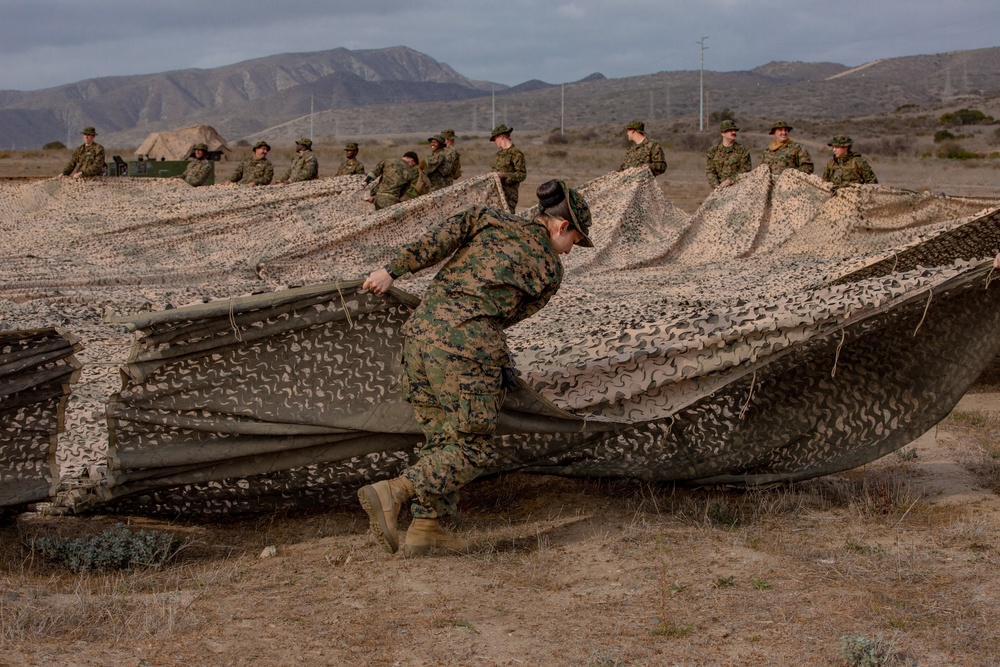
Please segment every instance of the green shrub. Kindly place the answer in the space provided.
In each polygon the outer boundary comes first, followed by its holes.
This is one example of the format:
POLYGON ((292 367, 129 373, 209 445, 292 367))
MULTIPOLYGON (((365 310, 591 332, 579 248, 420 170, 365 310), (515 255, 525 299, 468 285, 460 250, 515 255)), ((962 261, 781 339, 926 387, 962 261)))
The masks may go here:
POLYGON ((891 664, 895 660, 892 642, 888 641, 881 637, 873 639, 863 636, 843 636, 839 639, 841 658, 853 667, 877 667, 891 664))
POLYGON ((59 141, 53 141, 47 143, 43 145, 43 150, 65 150, 67 147, 63 142, 59 141))
POLYGON ((175 538, 172 534, 141 530, 131 531, 121 523, 112 528, 90 537, 72 539, 58 536, 44 536, 34 539, 31 545, 33 549, 47 559, 63 563, 74 572, 105 569, 131 569, 137 567, 159 567, 171 559, 182 546, 182 541, 175 538))
POLYGON ((937 157, 943 159, 954 159, 963 160, 980 158, 979 154, 968 151, 955 142, 948 144, 944 144, 937 152, 937 157))
POLYGON ((949 131, 945 129, 936 132, 933 139, 935 143, 939 143, 943 141, 952 140, 956 140, 956 135, 949 131))
POLYGON ((988 124, 994 122, 994 117, 985 115, 982 111, 974 109, 961 109, 955 112, 943 114, 940 118, 941 125, 965 125, 988 124))

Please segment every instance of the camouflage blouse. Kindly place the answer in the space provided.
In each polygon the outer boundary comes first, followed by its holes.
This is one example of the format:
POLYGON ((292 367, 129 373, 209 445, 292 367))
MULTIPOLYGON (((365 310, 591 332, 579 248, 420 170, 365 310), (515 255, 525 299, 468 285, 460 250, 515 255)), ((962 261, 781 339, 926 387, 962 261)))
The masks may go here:
POLYGON ((350 158, 341 164, 335 176, 356 175, 363 175, 365 171, 364 165, 354 158, 350 158))
POLYGON ((69 162, 61 173, 65 176, 70 176, 77 171, 81 172, 81 175, 85 177, 94 177, 103 175, 105 167, 105 155, 103 146, 97 143, 94 143, 89 146, 83 144, 76 148, 69 162))
POLYGON ((774 141, 763 152, 761 160, 762 164, 768 165, 773 176, 777 176, 786 169, 793 168, 808 174, 812 174, 814 170, 813 162, 807 150, 799 144, 788 139, 785 143, 775 145, 774 141))
POLYGON ((431 185, 431 191, 435 191, 452 184, 452 164, 449 155, 444 148, 430 154, 426 161, 427 166, 426 173, 431 185))
POLYGON ((823 179, 831 183, 836 187, 854 184, 871 184, 878 183, 877 178, 867 160, 858 153, 849 152, 841 158, 835 157, 829 161, 824 172, 823 179))
POLYGON ((214 166, 212 161, 207 159, 196 159, 189 162, 184 171, 182 178, 190 185, 196 187, 204 185, 208 182, 214 172, 214 166))
POLYGON ((279 182, 284 183, 289 183, 315 180, 318 176, 318 161, 313 152, 307 150, 296 154, 292 161, 288 171, 279 182))
POLYGON ((720 142, 708 150, 707 157, 707 163, 706 174, 711 188, 717 188, 724 180, 731 180, 740 174, 751 171, 751 157, 748 149, 737 142, 727 147, 720 142))
POLYGON ((368 175, 373 179, 380 179, 378 183, 372 188, 371 193, 375 200, 376 210, 398 203, 409 187, 413 179, 415 170, 401 159, 387 159, 379 162, 374 170, 368 175))
POLYGON ((492 208, 474 207, 451 217, 416 241, 403 247, 385 267, 393 277, 432 266, 452 255, 431 282, 420 304, 404 326, 404 334, 435 342, 435 346, 461 357, 488 363, 505 363, 508 353, 503 331, 540 310, 559 289, 563 273, 562 264, 550 241, 546 226, 538 221, 530 221, 492 208))
POLYGON ((667 169, 663 148, 657 143, 647 138, 641 143, 631 145, 618 171, 622 171, 631 168, 648 165, 654 176, 662 175, 667 169))
POLYGON ((246 185, 268 185, 272 182, 274 173, 272 164, 266 157, 258 160, 251 156, 246 158, 237 166, 236 170, 229 180, 233 183, 238 183, 246 185))
POLYGON ((509 147, 498 151, 495 156, 490 170, 499 173, 504 194, 509 208, 513 212, 518 201, 518 192, 520 183, 526 179, 526 165, 523 153, 513 145, 509 147))
POLYGON ((460 153, 452 146, 446 146, 443 150, 447 154, 451 164, 451 181, 448 185, 452 184, 460 178, 462 174, 461 169, 460 153))

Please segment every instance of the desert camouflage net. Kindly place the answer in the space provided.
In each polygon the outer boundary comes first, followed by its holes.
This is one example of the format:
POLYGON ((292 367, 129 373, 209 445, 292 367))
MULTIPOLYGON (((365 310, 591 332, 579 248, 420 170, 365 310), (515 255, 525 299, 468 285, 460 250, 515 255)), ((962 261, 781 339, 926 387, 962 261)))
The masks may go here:
POLYGON ((76 381, 80 365, 73 356, 79 345, 72 336, 65 336, 53 329, 44 330, 0 332, 0 516, 7 509, 47 499, 54 493, 59 483, 59 472, 56 463, 57 435, 62 428, 66 402, 72 382, 76 381))
MULTIPOLYGON (((833 191, 818 178, 789 170, 773 183, 766 167, 713 194, 692 217, 672 207, 646 169, 609 174, 582 188, 593 210, 595 250, 575 250, 567 259, 564 286, 545 310, 508 332, 525 386, 507 396, 501 426, 505 456, 496 470, 524 469, 570 475, 620 475, 652 480, 749 483, 801 479, 854 467, 901 447, 944 417, 1000 348, 1000 293, 986 261, 1000 245, 1000 214, 994 200, 949 199, 875 185, 833 191)), ((411 458, 420 434, 399 394, 399 327, 416 301, 402 290, 383 298, 357 292, 357 280, 437 220, 471 203, 500 204, 496 179, 482 177, 375 214, 346 212, 358 180, 318 181, 317 190, 347 184, 301 204, 287 201, 310 183, 248 194, 214 187, 202 206, 221 216, 214 235, 180 244, 197 259, 150 272, 138 255, 127 260, 132 283, 30 286, 7 277, 8 289, 35 290, 19 311, 64 313, 67 299, 86 305, 91 326, 115 329, 94 316, 104 308, 128 315, 121 323, 139 332, 120 391, 109 401, 110 435, 107 482, 96 487, 107 507, 123 511, 223 513, 335 502, 351 498, 360 483, 393 474, 411 458), (163 304, 330 281, 339 281, 163 311, 163 304), (212 260, 225 266, 217 282, 201 282, 212 260), (255 235, 260 228, 285 235, 276 243, 255 235), (242 207, 245 196, 265 198, 242 207)), ((142 200, 116 192, 137 219, 160 220, 144 200, 171 194, 166 186, 143 185, 142 200)), ((419 296, 432 270, 396 286, 419 296)), ((89 201, 94 191, 80 188, 80 201, 89 201)), ((115 273, 112 263, 93 275, 115 273)))

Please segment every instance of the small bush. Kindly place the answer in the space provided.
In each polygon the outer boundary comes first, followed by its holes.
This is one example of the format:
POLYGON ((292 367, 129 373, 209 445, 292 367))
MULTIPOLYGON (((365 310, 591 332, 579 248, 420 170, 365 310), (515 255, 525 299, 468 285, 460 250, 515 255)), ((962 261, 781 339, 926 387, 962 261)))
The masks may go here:
POLYGON ((845 662, 853 667, 877 667, 891 664, 895 661, 893 643, 881 637, 873 639, 863 636, 842 636, 840 640, 840 650, 841 656, 845 662))
POLYGON ((945 129, 936 132, 933 139, 935 143, 939 143, 943 141, 954 140, 956 139, 956 135, 949 131, 945 129))
POLYGON ((940 118, 941 125, 965 125, 988 124, 994 122, 994 118, 976 109, 961 109, 951 113, 943 114, 940 118))
POLYGON ((47 143, 43 145, 43 150, 65 150, 67 147, 63 142, 59 141, 53 141, 47 143))
POLYGON ((546 144, 568 144, 569 140, 567 135, 557 130, 555 130, 550 133, 546 139, 546 144))
POLYGON ((937 157, 943 159, 956 159, 960 160, 975 159, 981 156, 976 153, 968 151, 960 145, 956 143, 943 144, 937 152, 937 157))
POLYGON ((159 567, 171 559, 182 546, 182 542, 169 533, 160 533, 142 530, 131 531, 122 524, 91 537, 71 539, 57 536, 44 536, 34 539, 31 545, 33 549, 47 559, 63 563, 74 572, 107 569, 121 569, 130 570, 135 567, 159 567))

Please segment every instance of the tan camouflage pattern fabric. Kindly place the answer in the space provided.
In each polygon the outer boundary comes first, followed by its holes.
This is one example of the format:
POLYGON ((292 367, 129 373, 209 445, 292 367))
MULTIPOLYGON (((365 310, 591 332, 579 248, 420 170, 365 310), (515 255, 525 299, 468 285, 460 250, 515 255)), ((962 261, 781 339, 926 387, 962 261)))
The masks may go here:
MULTIPOLYGON (((544 310, 507 330, 507 342, 521 375, 522 389, 508 393, 498 418, 499 458, 489 469, 744 484, 812 477, 861 465, 903 446, 941 420, 1000 349, 1000 287, 989 267, 1000 241, 1000 211, 995 200, 952 198, 871 185, 837 189, 815 176, 789 169, 776 179, 764 165, 710 196, 692 216, 670 205, 647 168, 611 173, 580 188, 592 208, 594 249, 565 257, 563 285, 544 310)), ((59 326, 81 338, 82 377, 70 396, 57 455, 64 487, 83 472, 102 511, 216 514, 355 502, 359 485, 401 472, 422 442, 421 429, 403 398, 402 329, 435 269, 400 279, 387 298, 357 291, 361 276, 386 263, 432 224, 472 205, 503 206, 497 175, 489 174, 372 214, 358 176, 305 183, 294 189, 191 188, 170 180, 110 179, 98 186, 60 179, 22 185, 0 184, 0 224, 8 241, 0 267, 0 319, 23 330, 59 326), (127 360, 124 385, 116 369, 127 360)))
POLYGON ((665 173, 667 169, 664 152, 661 146, 647 137, 640 144, 631 143, 625 156, 620 166, 619 171, 647 165, 655 177, 665 173))
POLYGON ((104 147, 95 142, 89 146, 82 144, 75 149, 69 161, 62 171, 63 176, 69 176, 78 171, 85 177, 93 177, 102 176, 106 165, 104 147))
POLYGON ((823 179, 837 187, 856 184, 874 184, 879 182, 869 162, 861 155, 850 151, 841 158, 835 157, 830 160, 824 170, 823 179))
POLYGON ((251 156, 241 161, 237 166, 232 176, 230 177, 229 182, 244 185, 262 186, 271 184, 274 176, 273 165, 267 158, 257 159, 251 156))
POLYGON ((214 176, 214 161, 206 159, 193 159, 188 163, 181 178, 190 185, 196 187, 207 185, 214 176))
POLYGON ((451 165, 451 171, 450 180, 447 185, 450 185, 461 178, 462 174, 461 165, 461 156, 459 151, 453 146, 447 146, 442 150, 444 150, 451 165))
POLYGON ((80 364, 73 355, 80 347, 73 337, 64 335, 53 329, 25 331, 0 331, 0 518, 9 511, 32 502, 45 501, 55 494, 60 481, 56 459, 57 437, 63 429, 66 402, 70 393, 70 384, 78 380, 80 364))
POLYGON ((452 174, 453 166, 451 162, 451 154, 444 148, 437 151, 433 151, 426 159, 426 174, 429 180, 432 191, 438 190, 444 187, 451 185, 453 181, 452 174))

